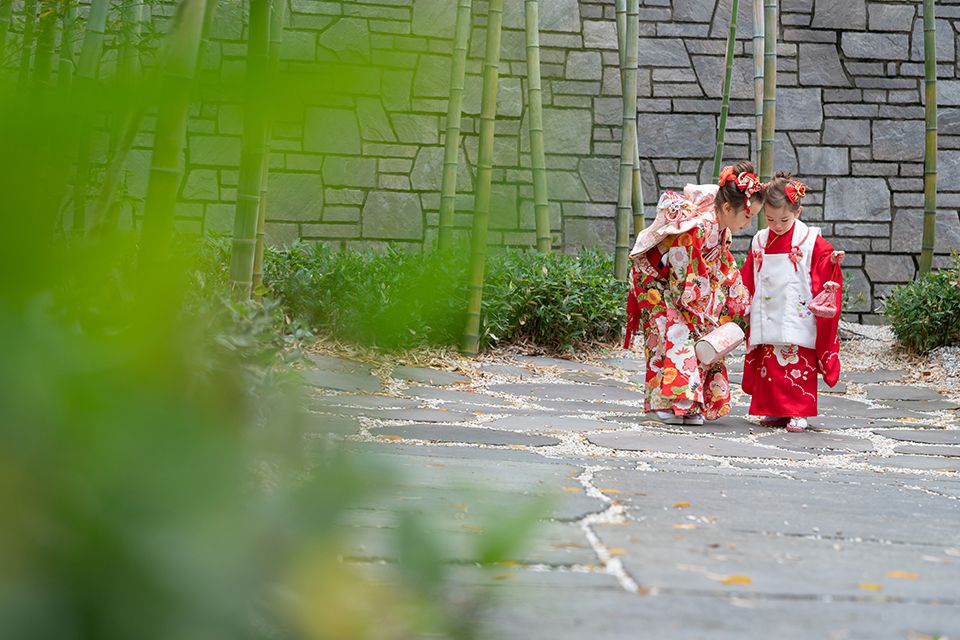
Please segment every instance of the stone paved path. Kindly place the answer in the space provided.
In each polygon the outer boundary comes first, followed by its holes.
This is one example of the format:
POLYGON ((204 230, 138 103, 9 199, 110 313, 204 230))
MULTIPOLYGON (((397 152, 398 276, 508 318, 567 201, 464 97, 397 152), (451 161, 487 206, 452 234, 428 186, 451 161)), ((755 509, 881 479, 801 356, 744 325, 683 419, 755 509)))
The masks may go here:
MULTIPOLYGON (((733 414, 706 427, 667 426, 648 419, 635 383, 643 362, 622 356, 591 364, 522 357, 510 363, 462 363, 467 375, 403 367, 380 379, 368 367, 320 356, 308 379, 318 390, 312 406, 318 436, 330 432, 400 470, 402 480, 393 493, 351 514, 350 559, 371 565, 394 558, 388 535, 398 507, 421 509, 442 534, 457 584, 497 592, 499 605, 484 619, 492 638, 825 638, 829 639, 958 637, 960 626, 960 404, 929 389, 903 385, 901 371, 851 374, 838 394, 822 395, 818 431, 801 434, 762 428, 746 416, 748 398, 736 390, 733 414), (516 509, 533 494, 550 498, 550 512, 532 541, 505 570, 492 572, 475 565, 475 540, 485 520, 516 509)), ((730 364, 736 380, 739 364, 730 364)))

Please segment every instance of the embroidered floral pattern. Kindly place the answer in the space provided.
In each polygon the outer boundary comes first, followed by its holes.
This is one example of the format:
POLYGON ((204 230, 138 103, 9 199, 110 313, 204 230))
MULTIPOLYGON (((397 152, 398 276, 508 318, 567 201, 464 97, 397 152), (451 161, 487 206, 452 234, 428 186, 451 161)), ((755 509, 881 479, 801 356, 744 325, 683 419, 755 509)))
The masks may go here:
POLYGON ((749 307, 749 294, 742 282, 729 248, 729 234, 720 232, 715 222, 707 218, 694 229, 667 239, 663 248, 670 266, 667 277, 663 279, 643 255, 634 262, 630 278, 639 303, 647 361, 645 407, 646 411, 699 410, 706 419, 715 419, 729 412, 730 392, 726 369, 721 362, 709 367, 701 366, 694 353, 695 341, 732 316, 742 316, 749 307))

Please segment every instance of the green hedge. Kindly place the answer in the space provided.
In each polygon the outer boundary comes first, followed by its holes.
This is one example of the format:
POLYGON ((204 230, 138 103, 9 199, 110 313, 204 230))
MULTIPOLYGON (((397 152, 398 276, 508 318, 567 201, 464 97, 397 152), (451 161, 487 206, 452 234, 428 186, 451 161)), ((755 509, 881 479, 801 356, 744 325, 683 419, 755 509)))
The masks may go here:
MULTIPOLYGON (((457 346, 466 320, 468 257, 464 252, 413 254, 390 248, 385 254, 332 250, 323 245, 296 244, 287 249, 268 249, 265 262, 265 284, 292 317, 304 320, 316 332, 342 340, 387 349, 401 349, 422 346, 457 346)), ((489 256, 485 281, 481 336, 481 345, 527 341, 554 351, 571 351, 580 343, 618 338, 625 323, 626 285, 613 279, 612 258, 595 251, 584 251, 576 256, 509 251, 489 256)))
POLYGON ((942 346, 960 344, 960 262, 956 262, 953 269, 921 275, 914 282, 896 287, 885 301, 885 314, 890 321, 892 329, 898 341, 909 350, 921 354, 942 346))

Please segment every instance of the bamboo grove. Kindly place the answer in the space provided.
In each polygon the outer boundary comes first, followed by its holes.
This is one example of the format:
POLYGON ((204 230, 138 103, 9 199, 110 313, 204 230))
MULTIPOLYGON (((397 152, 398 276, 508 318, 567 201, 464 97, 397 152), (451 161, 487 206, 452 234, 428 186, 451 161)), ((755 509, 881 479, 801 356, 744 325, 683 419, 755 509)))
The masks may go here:
MULTIPOLYGON (((72 190, 61 208, 60 230, 73 238, 114 232, 119 224, 125 172, 135 141, 144 139, 148 120, 153 126, 140 240, 141 262, 146 272, 160 273, 175 231, 174 217, 184 172, 184 156, 191 110, 197 103, 197 74, 218 3, 213 0, 181 0, 161 31, 147 17, 147 0, 126 0, 120 7, 103 0, 67 0, 9 0, 0 0, 0 60, 15 82, 19 98, 26 105, 42 105, 44 101, 65 100, 92 107, 77 110, 77 134, 71 145, 72 190), (116 51, 113 73, 116 90, 127 97, 116 110, 100 99, 104 56, 108 47, 116 51), (97 143, 97 128, 107 131, 107 145, 97 143)), ((461 351, 473 356, 478 350, 494 163, 502 21, 505 0, 488 0, 485 16, 476 16, 472 0, 457 0, 448 7, 455 22, 451 48, 440 188, 437 251, 453 251, 466 239, 470 247, 470 298, 461 351), (455 225, 460 157, 464 150, 463 107, 473 23, 485 24, 478 144, 469 237, 455 225)), ((287 22, 287 0, 251 0, 247 5, 244 64, 246 77, 242 95, 232 97, 242 106, 241 146, 231 248, 230 277, 237 296, 244 299, 261 291, 265 230, 269 204, 269 163, 276 101, 270 89, 280 72, 279 52, 287 22)), ((638 58, 640 0, 614 0, 622 103, 617 201, 609 234, 614 238, 616 278, 626 280, 631 237, 644 227, 644 197, 641 178, 637 77, 645 61, 638 58)), ((555 242, 549 212, 548 173, 545 139, 552 134, 544 124, 543 93, 540 66, 540 0, 523 0, 525 73, 525 119, 528 129, 536 250, 550 252, 555 242)), ((763 180, 771 179, 775 163, 778 15, 778 0, 752 0, 755 125, 752 151, 763 180)), ((937 122, 935 1, 923 0, 926 131, 924 161, 924 215, 921 272, 932 269, 936 222, 937 122)), ((731 1, 712 176, 715 181, 722 165, 737 38, 739 0, 731 1)))

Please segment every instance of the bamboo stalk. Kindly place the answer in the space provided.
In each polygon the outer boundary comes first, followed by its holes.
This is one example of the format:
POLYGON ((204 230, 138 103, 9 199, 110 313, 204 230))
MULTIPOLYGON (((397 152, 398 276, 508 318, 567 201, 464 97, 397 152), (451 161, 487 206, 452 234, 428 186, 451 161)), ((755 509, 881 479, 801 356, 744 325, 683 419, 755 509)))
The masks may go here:
POLYGON ((62 17, 62 38, 59 50, 58 70, 57 72, 59 89, 66 95, 70 90, 76 66, 74 54, 74 36, 78 18, 77 0, 64 0, 64 7, 62 17))
MULTIPOLYGON (((632 195, 631 202, 633 213, 633 229, 635 235, 645 228, 645 221, 643 207, 644 200, 640 164, 638 138, 634 143, 635 153, 632 180, 632 195)), ((619 63, 621 67, 621 91, 624 86, 624 81, 622 68, 624 63, 624 49, 626 42, 624 31, 626 20, 626 0, 617 0, 616 8, 619 63)))
MULTIPOLYGON (((141 245, 141 271, 155 277, 159 276, 168 255, 173 229, 173 217, 182 170, 181 162, 185 143, 189 101, 205 22, 207 0, 183 0, 179 7, 176 21, 165 50, 160 82, 162 100, 159 106, 144 214, 141 245)), ((152 280, 148 277, 144 286, 149 288, 152 280)))
POLYGON ((452 248, 459 149, 461 134, 461 122, 466 62, 471 24, 471 8, 472 0, 458 0, 450 82, 450 93, 447 112, 444 156, 441 189, 441 198, 438 235, 438 249, 447 250, 452 248))
MULTIPOLYGON (((120 211, 120 203, 114 200, 114 195, 119 184, 126 157, 133 145, 144 113, 143 104, 135 104, 125 109, 122 115, 114 120, 111 135, 110 153, 95 209, 97 220, 94 226, 98 234, 115 230, 120 211)), ((133 96, 134 85, 140 76, 142 68, 138 46, 140 41, 143 19, 143 0, 128 0, 122 7, 121 18, 122 26, 118 65, 118 77, 128 96, 133 96)))
MULTIPOLYGON (((762 182, 767 182, 772 178, 773 172, 775 128, 776 100, 777 56, 776 50, 777 38, 777 0, 764 0, 765 15, 764 20, 765 35, 764 42, 764 97, 763 126, 760 169, 762 182)), ((764 217, 760 216, 758 220, 759 229, 765 226, 764 217)))
POLYGON ((492 164, 496 117, 497 88, 499 72, 503 0, 489 0, 487 26, 485 57, 483 69, 483 83, 475 199, 471 240, 471 254, 470 279, 466 327, 461 346, 462 353, 470 358, 477 355, 479 348, 479 336, 485 263, 487 252, 487 237, 492 175, 492 164))
POLYGON ((754 33, 753 38, 754 84, 755 112, 755 130, 753 142, 754 162, 759 168, 761 156, 761 145, 764 104, 763 100, 764 80, 764 43, 765 39, 764 28, 764 8, 761 0, 752 0, 753 8, 754 33))
POLYGON ((25 87, 30 73, 31 63, 36 35, 35 31, 37 18, 38 4, 37 0, 24 0, 24 27, 21 45, 21 55, 19 73, 19 85, 21 89, 25 87))
POLYGON ((248 299, 251 293, 263 166, 266 162, 266 110, 264 100, 264 87, 267 81, 270 40, 270 0, 251 0, 247 61, 246 89, 248 93, 244 117, 243 138, 231 256, 230 276, 234 291, 239 298, 248 299))
MULTIPOLYGON (((265 145, 266 149, 266 161, 263 165, 260 187, 260 199, 257 225, 252 284, 253 295, 257 295, 262 286, 263 276, 263 266, 267 205, 267 190, 269 175, 269 156, 272 133, 273 115, 268 104, 266 127, 265 145)), ((286 11, 287 0, 273 0, 270 21, 270 44, 269 49, 268 72, 270 80, 274 80, 279 64, 279 50, 282 40, 286 11)))
MULTIPOLYGON (((99 63, 103 50, 109 6, 109 0, 92 0, 74 81, 75 92, 82 105, 89 105, 94 95, 99 63)), ((79 236, 86 232, 86 213, 90 168, 90 143, 89 118, 84 114, 80 128, 73 198, 73 234, 79 236)))
POLYGON ((0 0, 0 65, 6 60, 5 56, 6 50, 6 42, 13 13, 13 0, 0 0))
POLYGON ((924 217, 922 243, 920 259, 920 273, 929 273, 932 268, 936 230, 937 184, 937 148, 938 144, 937 121, 937 82, 935 5, 934 0, 924 0, 923 7, 925 74, 925 130, 924 181, 924 217))
POLYGON ((739 6, 739 0, 733 0, 731 8, 731 15, 725 60, 725 71, 722 94, 722 103, 718 129, 712 178, 714 184, 718 181, 723 159, 723 152, 727 120, 729 112, 729 107, 736 39, 737 22, 739 6))
POLYGON ((624 54, 621 65, 623 82, 622 103, 622 121, 619 193, 616 224, 615 277, 619 280, 625 281, 627 277, 627 264, 630 235, 629 231, 630 217, 633 210, 633 176, 637 139, 636 119, 637 115, 637 81, 639 22, 639 0, 628 0, 624 30, 625 39, 624 54))
POLYGON ((545 159, 539 43, 539 21, 538 0, 526 0, 525 22, 528 84, 529 125, 532 172, 533 176, 535 221, 537 238, 537 249, 542 252, 549 252, 552 247, 552 237, 550 225, 545 159))
POLYGON ((37 39, 37 44, 33 70, 34 95, 35 99, 48 92, 51 88, 54 55, 56 47, 58 20, 63 3, 59 0, 41 0, 38 18, 39 35, 37 39))

